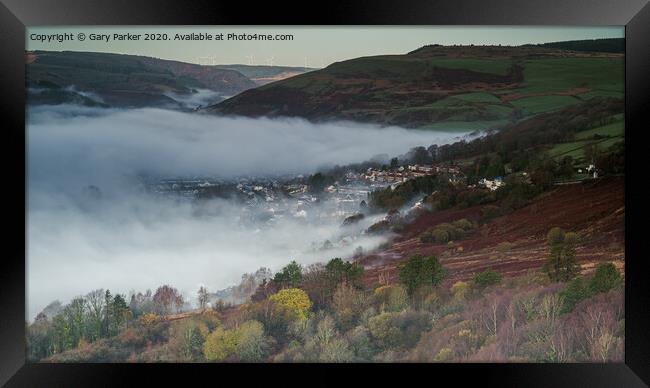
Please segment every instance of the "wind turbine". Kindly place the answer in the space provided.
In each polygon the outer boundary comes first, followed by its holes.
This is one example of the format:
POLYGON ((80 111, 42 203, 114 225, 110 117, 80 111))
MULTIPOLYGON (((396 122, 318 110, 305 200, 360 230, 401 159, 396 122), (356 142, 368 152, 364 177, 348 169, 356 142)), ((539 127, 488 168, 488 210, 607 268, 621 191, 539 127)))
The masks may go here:
POLYGON ((267 58, 267 65, 272 66, 273 66, 274 58, 274 56, 270 56, 272 57, 267 58))

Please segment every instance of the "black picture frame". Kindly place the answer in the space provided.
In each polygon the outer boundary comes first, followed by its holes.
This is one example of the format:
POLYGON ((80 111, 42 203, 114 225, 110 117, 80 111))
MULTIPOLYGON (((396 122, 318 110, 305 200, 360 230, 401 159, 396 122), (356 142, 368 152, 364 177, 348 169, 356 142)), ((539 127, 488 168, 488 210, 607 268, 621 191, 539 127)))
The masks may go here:
POLYGON ((0 88, 3 148, 2 157, 4 180, 4 254, 0 262, 0 383, 9 387, 154 385, 157 381, 187 383, 189 378, 206 378, 214 384, 225 384, 227 376, 246 385, 253 381, 260 384, 313 386, 318 385, 341 385, 355 379, 365 386, 409 384, 442 384, 517 387, 642 387, 650 383, 650 294, 648 284, 643 223, 647 208, 643 178, 645 166, 643 147, 650 109, 650 7, 647 0, 581 0, 567 1, 557 0, 535 1, 495 0, 488 2, 479 0, 338 2, 308 3, 285 5, 273 2, 255 4, 247 2, 121 0, 105 1, 61 0, 56 2, 15 0, 2 0, 0 7, 0 88), (48 25, 165 25, 298 25, 311 24, 382 25, 624 25, 626 41, 625 71, 626 105, 625 112, 626 162, 625 197, 626 261, 625 310, 626 318, 625 363, 607 364, 358 364, 351 365, 315 364, 290 365, 198 364, 32 364, 25 362, 26 189, 25 87, 24 75, 25 26, 48 25))

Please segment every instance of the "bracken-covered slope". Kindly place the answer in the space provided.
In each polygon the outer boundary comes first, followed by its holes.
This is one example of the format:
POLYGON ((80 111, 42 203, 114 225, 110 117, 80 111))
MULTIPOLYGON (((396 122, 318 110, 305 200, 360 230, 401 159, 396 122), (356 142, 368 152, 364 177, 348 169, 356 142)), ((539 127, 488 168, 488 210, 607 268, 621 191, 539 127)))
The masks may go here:
POLYGON ((590 271, 598 262, 612 261, 621 269, 624 265, 624 219, 625 215, 624 177, 611 177, 589 182, 558 186, 553 190, 543 194, 529 205, 492 221, 474 230, 463 239, 450 244, 422 243, 419 238, 420 233, 443 222, 452 222, 460 219, 479 220, 483 206, 477 206, 465 209, 451 209, 423 215, 410 224, 385 248, 360 260, 366 269, 366 283, 375 285, 380 274, 396 282, 397 278, 396 266, 413 254, 437 255, 449 273, 448 282, 471 279, 474 274, 490 268, 506 276, 522 275, 530 270, 540 270, 548 254, 546 236, 550 228, 557 227, 578 233, 579 241, 576 256, 584 271, 590 271))
POLYGON ((497 128, 511 121, 575 104, 595 96, 608 96, 621 97, 623 93, 623 55, 618 53, 581 52, 534 46, 507 47, 503 46, 448 46, 430 45, 403 55, 384 55, 358 58, 335 63, 325 68, 252 89, 205 109, 209 113, 255 116, 294 116, 316 121, 340 119, 434 129, 480 129, 497 128))

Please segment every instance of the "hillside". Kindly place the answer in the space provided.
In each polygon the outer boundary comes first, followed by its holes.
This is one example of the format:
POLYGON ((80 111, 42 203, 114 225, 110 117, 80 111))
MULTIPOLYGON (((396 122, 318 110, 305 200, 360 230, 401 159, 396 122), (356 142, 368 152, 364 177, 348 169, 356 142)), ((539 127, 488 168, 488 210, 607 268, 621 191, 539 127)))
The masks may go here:
POLYGON ((396 266, 412 254, 433 255, 440 257, 442 265, 450 271, 448 281, 470 280, 475 273, 491 268, 506 276, 519 276, 531 271, 539 271, 548 255, 546 235, 551 227, 559 227, 579 233, 580 241, 576 256, 583 271, 588 272, 599 262, 612 261, 622 269, 624 265, 624 178, 612 177, 603 180, 560 186, 544 194, 527 206, 495 219, 472 231, 461 240, 449 244, 423 243, 419 238, 427 229, 439 224, 464 219, 479 221, 486 206, 476 206, 464 209, 452 209, 424 214, 406 227, 386 248, 359 261, 366 267, 366 284, 376 284, 379 274, 384 274, 393 282, 397 281, 396 266))
POLYGON ((295 116, 317 121, 332 119, 341 119, 418 128, 473 130, 500 127, 509 122, 576 104, 595 96, 623 97, 623 54, 568 51, 554 48, 530 46, 509 47, 503 46, 450 46, 430 45, 403 55, 384 55, 358 58, 335 63, 327 67, 247 91, 203 110, 215 114, 255 116, 295 116))
POLYGON ((263 65, 252 65, 235 64, 231 65, 215 65, 214 68, 228 69, 237 71, 244 75, 253 81, 258 85, 265 85, 269 83, 281 80, 315 70, 314 68, 281 66, 263 65))
POLYGON ((74 102, 90 105, 104 105, 125 107, 134 106, 178 105, 184 101, 194 101, 201 90, 210 95, 208 102, 218 101, 223 98, 218 96, 231 96, 258 85, 235 70, 225 69, 141 56, 85 52, 61 52, 35 51, 26 54, 26 86, 29 92, 28 101, 33 104, 38 103, 56 104, 66 102, 74 102))

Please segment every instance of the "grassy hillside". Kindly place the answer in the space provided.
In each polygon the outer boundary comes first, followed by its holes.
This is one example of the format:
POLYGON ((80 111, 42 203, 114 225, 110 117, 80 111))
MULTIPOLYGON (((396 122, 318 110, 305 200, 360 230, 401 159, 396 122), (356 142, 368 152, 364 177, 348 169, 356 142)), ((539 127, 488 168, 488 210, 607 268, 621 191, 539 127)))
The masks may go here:
POLYGON ((567 51, 555 48, 529 46, 513 47, 489 46, 444 46, 434 45, 420 48, 404 55, 386 55, 358 58, 335 63, 325 68, 280 81, 248 91, 206 109, 210 113, 256 116, 297 116, 312 120, 343 119, 433 129, 457 128, 487 129, 537 114, 557 110, 598 96, 623 97, 623 54, 567 51))
POLYGON ((172 93, 190 96, 197 89, 208 89, 218 94, 231 95, 256 86, 255 83, 237 71, 139 56, 103 53, 34 51, 26 54, 26 85, 31 92, 29 96, 29 103, 50 103, 75 102, 91 93, 100 101, 113 106, 146 106, 174 102, 167 94, 172 93))

